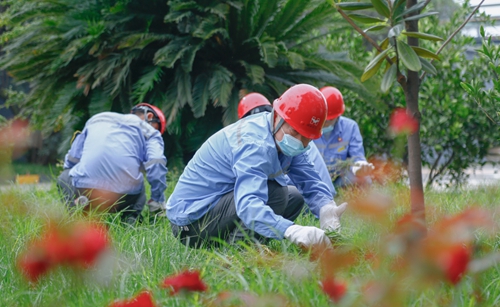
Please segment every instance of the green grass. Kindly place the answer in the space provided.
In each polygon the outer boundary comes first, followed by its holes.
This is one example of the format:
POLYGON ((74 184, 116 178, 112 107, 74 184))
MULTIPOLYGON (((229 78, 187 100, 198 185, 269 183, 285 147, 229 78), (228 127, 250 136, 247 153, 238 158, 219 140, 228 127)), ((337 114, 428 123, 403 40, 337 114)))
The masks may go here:
POLYGON ((44 175, 50 178, 54 177, 54 174, 58 174, 60 172, 60 168, 59 170, 56 165, 45 165, 26 163, 16 163, 16 162, 12 164, 13 173, 21 175, 30 174, 35 174, 44 175))
MULTIPOLYGON (((310 260, 310 255, 286 241, 273 240, 267 246, 251 245, 226 246, 212 249, 190 249, 177 242, 166 219, 133 227, 122 225, 114 215, 105 216, 103 220, 108 225, 113 242, 112 260, 97 269, 77 272, 62 268, 52 271, 36 284, 28 284, 16 267, 16 257, 22 252, 29 240, 37 236, 48 219, 65 224, 82 217, 68 214, 58 196, 55 185, 48 190, 38 190, 34 188, 13 188, 0 190, 0 202, 3 207, 0 224, 0 306, 107 306, 115 299, 129 298, 142 289, 151 289, 158 306, 207 306, 222 291, 244 291, 258 295, 279 294, 287 298, 291 306, 373 306, 362 300, 367 282, 397 281, 397 287, 413 286, 410 275, 402 279, 392 279, 396 273, 363 258, 370 253, 384 240, 394 221, 409 210, 408 191, 405 186, 393 185, 388 187, 377 187, 379 191, 392 197, 396 205, 388 215, 390 223, 381 225, 361 219, 348 209, 343 218, 343 229, 337 241, 336 249, 353 251, 357 261, 354 265, 339 271, 337 277, 347 283, 347 294, 338 304, 331 303, 319 286, 320 276, 316 262, 310 260), (159 287, 159 283, 167 276, 184 269, 198 269, 209 288, 207 292, 183 296, 170 296, 166 290, 159 287)), ((495 266, 476 276, 466 276, 456 287, 443 282, 425 284, 418 288, 405 290, 404 306, 495 306, 500 304, 500 266, 495 266)), ((500 186, 491 186, 465 191, 443 192, 429 191, 426 195, 428 221, 431 226, 444 214, 454 214, 471 205, 477 205, 491 210, 493 219, 498 222, 496 211, 500 197, 500 186)), ((478 232, 479 253, 494 252, 498 246, 498 239, 495 235, 488 237, 478 232)), ((298 219, 297 224, 319 226, 318 220, 308 214, 303 214, 298 219)), ((340 199, 349 199, 355 191, 341 193, 340 199)), ((174 187, 170 184, 168 194, 174 187)))

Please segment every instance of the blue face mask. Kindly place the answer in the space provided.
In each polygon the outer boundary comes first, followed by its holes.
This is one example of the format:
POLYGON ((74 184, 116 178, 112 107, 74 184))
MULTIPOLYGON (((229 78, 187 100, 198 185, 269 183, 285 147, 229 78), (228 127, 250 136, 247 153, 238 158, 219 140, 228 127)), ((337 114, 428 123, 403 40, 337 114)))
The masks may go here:
POLYGON ((292 157, 296 156, 306 151, 310 148, 310 146, 304 147, 301 141, 288 134, 284 133, 284 131, 282 130, 284 134, 282 140, 280 141, 276 140, 279 147, 284 155, 292 157))
POLYGON ((333 131, 334 125, 332 125, 322 128, 322 133, 325 134, 330 132, 333 131))

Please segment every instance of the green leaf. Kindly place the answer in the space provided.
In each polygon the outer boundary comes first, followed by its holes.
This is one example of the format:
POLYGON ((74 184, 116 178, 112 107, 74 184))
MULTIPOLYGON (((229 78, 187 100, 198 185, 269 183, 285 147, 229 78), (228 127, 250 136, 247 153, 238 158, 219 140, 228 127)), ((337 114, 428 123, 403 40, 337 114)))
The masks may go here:
POLYGON ((390 10, 388 5, 386 1, 384 0, 371 0, 371 2, 376 11, 381 15, 387 18, 391 17, 390 16, 390 10))
POLYGON ((389 38, 386 38, 381 42, 380 47, 385 50, 389 45, 389 38))
POLYGON ((437 75, 437 71, 433 64, 427 60, 423 58, 420 57, 420 61, 422 65, 422 69, 428 73, 433 75, 437 75))
POLYGON ((415 12, 420 10, 426 6, 426 1, 422 1, 414 5, 408 9, 403 11, 402 13, 397 16, 396 17, 396 18, 400 18, 406 15, 408 15, 415 12))
POLYGON ((400 22, 402 18, 403 11, 404 13, 406 0, 395 0, 392 9, 392 20, 393 24, 396 24, 400 22))
POLYGON ((367 80, 373 76, 379 69, 385 58, 386 54, 392 49, 388 48, 390 49, 386 49, 375 57, 367 66, 364 71, 363 75, 361 77, 361 81, 363 82, 367 80))
POLYGON ((385 20, 383 19, 373 17, 361 14, 353 13, 351 13, 347 15, 355 21, 357 21, 361 23, 369 24, 385 22, 385 20))
POLYGON ((274 40, 268 40, 260 43, 260 54, 263 62, 267 64, 270 68, 275 67, 278 61, 278 47, 274 40))
POLYGON ((410 47, 416 52, 417 56, 418 55, 421 57, 434 59, 436 60, 440 60, 440 57, 434 53, 429 50, 425 49, 421 47, 413 46, 410 47))
POLYGON ((403 30, 404 30, 404 24, 400 23, 402 24, 397 24, 396 26, 392 27, 388 33, 388 36, 389 38, 394 37, 398 37, 403 30))
POLYGON ((421 70, 422 67, 418 56, 414 50, 406 43, 404 41, 398 40, 397 39, 398 56, 401 61, 408 69, 413 71, 417 71, 421 70))
POLYGON ((175 74, 175 82, 177 86, 177 100, 182 107, 186 102, 193 108, 192 93, 192 89, 191 78, 190 74, 186 72, 180 68, 177 68, 175 74))
POLYGON ((460 84, 463 89, 469 94, 473 93, 473 89, 472 85, 469 84, 464 82, 461 82, 460 84))
POLYGON ((337 8, 339 8, 345 11, 350 11, 367 9, 371 8, 374 6, 370 3, 350 2, 342 2, 344 3, 340 3, 336 4, 337 8))
POLYGON ((175 39, 170 42, 164 47, 157 50, 154 56, 153 62, 157 65, 162 66, 169 68, 172 68, 174 65, 190 47, 190 43, 191 37, 180 37, 175 39))
POLYGON ((379 31, 384 29, 387 28, 387 25, 374 25, 364 30, 364 32, 375 31, 379 31))
POLYGON ((302 55, 299 54, 294 52, 288 51, 286 55, 292 69, 298 69, 302 70, 306 68, 302 55))
POLYGON ((392 64, 389 68, 385 73, 382 80, 381 85, 381 89, 383 93, 387 93, 390 88, 395 80, 396 80, 397 71, 397 67, 396 64, 392 64))
POLYGON ((142 102, 149 91, 153 89, 154 85, 159 81, 163 73, 162 67, 158 66, 151 66, 144 69, 144 72, 139 79, 133 86, 133 93, 132 98, 137 102, 142 102))
POLYGON ((232 73, 226 68, 220 65, 214 65, 213 72, 209 84, 210 96, 213 102, 214 106, 221 106, 226 107, 233 87, 232 77, 232 73))
POLYGON ((263 84, 265 77, 265 72, 264 68, 258 65, 254 65, 246 63, 245 61, 241 61, 241 63, 245 69, 247 75, 250 79, 252 82, 252 84, 263 84))
POLYGON ((404 19, 404 21, 418 20, 424 18, 435 15, 439 14, 439 12, 430 12, 426 13, 412 16, 409 17, 404 19))
POLYGON ((198 118, 204 115, 210 97, 209 84, 209 77, 204 73, 197 76, 194 83, 193 88, 193 95, 192 93, 193 100, 193 104, 192 111, 195 118, 198 118))
POLYGON ((420 32, 402 32, 402 34, 411 37, 416 37, 416 38, 428 40, 433 41, 443 41, 443 37, 442 39, 441 37, 429 34, 420 32))
POLYGON ((481 25, 480 28, 480 33, 481 37, 483 37, 484 39, 485 35, 485 31, 483 25, 481 25))

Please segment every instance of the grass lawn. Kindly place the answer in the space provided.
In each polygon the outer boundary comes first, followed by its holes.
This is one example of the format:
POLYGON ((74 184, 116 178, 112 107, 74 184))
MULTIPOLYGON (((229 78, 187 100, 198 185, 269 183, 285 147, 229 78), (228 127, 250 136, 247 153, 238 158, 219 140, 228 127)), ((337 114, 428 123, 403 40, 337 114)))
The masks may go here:
MULTIPOLYGON (((469 263, 470 271, 455 285, 424 263, 417 265, 407 264, 413 259, 411 251, 404 251, 405 243, 398 243, 398 235, 393 232, 396 221, 409 211, 409 190, 400 184, 375 188, 377 194, 369 194, 376 200, 366 212, 372 212, 374 218, 363 218, 350 208, 343 217, 343 230, 335 241, 335 252, 327 258, 304 251, 286 241, 273 240, 265 246, 255 244, 231 246, 211 249, 189 249, 176 241, 165 218, 133 227, 123 225, 115 215, 105 215, 102 219, 109 229, 113 247, 98 263, 94 269, 76 271, 65 267, 53 269, 36 283, 28 283, 16 267, 16 260, 31 240, 39 235, 48 220, 63 226, 85 217, 68 214, 59 199, 55 186, 46 191, 33 188, 15 188, 0 190, 0 199, 3 209, 0 219, 0 306, 107 306, 116 299, 129 299, 143 289, 150 289, 158 306, 500 306, 500 267, 485 260, 476 260, 469 263), (200 270, 203 281, 208 285, 207 291, 170 296, 168 290, 159 286, 164 278, 186 269, 200 270), (321 290, 320 282, 327 274, 333 276, 337 282, 345 285, 347 290, 336 303, 321 290), (227 291, 240 298, 239 303, 215 303, 218 294, 227 291)), ((498 224, 497 206, 500 199, 500 186, 490 186, 476 189, 445 192, 428 191, 426 195, 428 228, 443 221, 443 216, 456 214, 473 205, 488 211, 487 218, 473 216, 472 226, 488 225, 488 218, 498 224)), ((489 231, 480 229, 471 233, 475 237, 471 258, 479 259, 486 255, 497 257, 498 237, 495 230, 490 227, 489 231)), ((309 214, 302 214, 296 223, 320 226, 318 220, 309 214)), ((345 199, 365 195, 366 191, 345 191, 338 199, 345 199)), ((454 234, 459 237, 470 233, 468 228, 454 234)), ((429 231, 429 238, 437 234, 429 231)))

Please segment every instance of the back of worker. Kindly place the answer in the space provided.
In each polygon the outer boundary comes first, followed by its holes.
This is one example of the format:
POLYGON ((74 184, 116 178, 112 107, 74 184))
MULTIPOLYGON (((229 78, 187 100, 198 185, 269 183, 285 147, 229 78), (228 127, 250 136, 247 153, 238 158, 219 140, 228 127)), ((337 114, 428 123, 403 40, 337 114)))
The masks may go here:
POLYGON ((135 223, 145 205, 146 200, 143 171, 151 187, 151 197, 147 204, 151 212, 161 212, 164 208, 167 170, 164 152, 164 143, 161 135, 165 130, 165 118, 163 112, 155 106, 145 103, 140 103, 132 109, 133 114, 122 114, 111 112, 103 112, 95 115, 88 120, 82 132, 76 135, 66 156, 64 163, 64 170, 58 178, 58 186, 70 208, 81 204, 85 211, 94 208, 111 212, 120 211, 128 211, 122 216, 127 219, 126 223, 135 223))
MULTIPOLYGON (((134 114, 122 114, 107 112, 92 117, 87 123, 82 134, 77 136, 69 153, 73 157, 80 157, 80 162, 71 168, 70 174, 76 187, 103 189, 122 194, 136 194, 141 191, 143 184, 143 175, 141 171, 143 163, 149 161, 147 156, 159 158, 163 157, 163 140, 158 132, 151 126, 134 114)), ((69 168, 70 163, 69 159, 64 167, 69 168)), ((158 199, 162 199, 162 195, 158 193, 158 199)))

